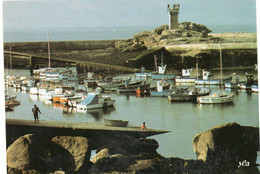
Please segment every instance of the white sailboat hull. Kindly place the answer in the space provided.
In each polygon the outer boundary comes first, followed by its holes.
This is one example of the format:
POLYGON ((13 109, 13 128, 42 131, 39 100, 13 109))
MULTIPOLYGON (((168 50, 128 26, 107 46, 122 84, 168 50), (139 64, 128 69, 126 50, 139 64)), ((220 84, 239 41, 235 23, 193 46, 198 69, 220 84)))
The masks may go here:
POLYGON ((198 97, 197 100, 199 104, 218 104, 229 103, 233 103, 234 95, 232 94, 213 94, 213 95, 198 97))

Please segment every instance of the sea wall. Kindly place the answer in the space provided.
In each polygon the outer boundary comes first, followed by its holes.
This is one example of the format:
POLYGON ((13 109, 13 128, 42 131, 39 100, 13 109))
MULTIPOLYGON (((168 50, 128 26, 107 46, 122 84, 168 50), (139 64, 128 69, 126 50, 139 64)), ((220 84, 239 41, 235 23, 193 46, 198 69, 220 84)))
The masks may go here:
MULTIPOLYGON (((51 48, 51 58, 55 58, 85 62, 84 67, 80 68, 86 71, 93 71, 110 73, 117 72, 123 73, 126 72, 134 72, 137 70, 131 69, 123 69, 119 71, 119 67, 138 68, 138 69, 143 65, 147 70, 155 70, 154 55, 156 55, 158 63, 160 63, 161 55, 160 50, 164 47, 166 51, 164 51, 164 63, 167 64, 167 70, 179 71, 183 68, 189 68, 196 67, 197 59, 199 64, 199 68, 211 70, 215 68, 219 67, 220 48, 220 44, 217 42, 208 43, 204 42, 192 43, 182 43, 184 42, 165 44, 155 44, 150 46, 143 43, 138 43, 133 39, 129 39, 125 40, 90 41, 70 41, 50 42, 51 48), (108 68, 102 68, 105 64, 108 68), (89 64, 93 62, 92 66, 89 64)), ((222 67, 251 67, 252 71, 257 63, 257 46, 256 42, 247 42, 247 39, 243 43, 240 39, 240 42, 226 42, 221 44, 222 58, 223 62, 222 67)), ((4 43, 4 49, 9 51, 11 46, 11 51, 26 53, 48 57, 48 51, 47 42, 15 42, 11 43, 4 43)), ((25 68, 29 61, 14 58, 13 56, 13 68, 25 68)), ((10 54, 5 54, 4 59, 5 63, 5 67, 10 67, 10 54)))

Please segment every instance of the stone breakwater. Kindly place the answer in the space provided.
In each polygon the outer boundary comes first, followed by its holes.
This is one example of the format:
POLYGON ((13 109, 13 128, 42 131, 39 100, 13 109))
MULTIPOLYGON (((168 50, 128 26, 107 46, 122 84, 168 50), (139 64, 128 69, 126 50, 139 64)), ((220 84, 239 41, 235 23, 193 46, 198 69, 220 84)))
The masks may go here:
POLYGON ((118 141, 112 138, 110 144, 101 144, 95 149, 98 153, 90 159, 91 150, 95 150, 90 146, 91 142, 86 137, 63 136, 55 136, 49 139, 31 134, 24 135, 19 138, 10 145, 7 150, 7 165, 9 173, 19 172, 30 173, 48 173, 57 171, 65 173, 158 173, 209 173, 213 174, 226 173, 259 173, 256 162, 257 154, 259 150, 259 135, 258 128, 242 126, 236 123, 228 123, 228 124, 217 126, 207 131, 196 135, 193 140, 193 147, 194 151, 197 156, 197 160, 183 159, 175 157, 166 158, 157 153, 156 150, 159 146, 158 142, 153 139, 136 139, 125 141, 118 141))
MULTIPOLYGON (((183 67, 193 68, 196 67, 198 57, 199 68, 210 70, 219 66, 219 45, 221 40, 223 60, 222 67, 254 67, 257 62, 257 44, 256 33, 234 33, 212 34, 206 26, 189 22, 180 23, 178 29, 174 30, 168 30, 168 25, 163 25, 151 31, 143 31, 133 36, 133 38, 121 40, 76 41, 54 41, 50 42, 51 52, 51 57, 56 58, 74 61, 80 61, 77 67, 79 73, 89 71, 94 71, 98 73, 102 72, 102 74, 109 73, 126 73, 140 71, 140 67, 143 66, 148 70, 154 70, 154 56, 156 54, 159 65, 162 51, 164 56, 164 63, 167 64, 167 70, 176 71, 180 72, 183 67)), ((10 42, 4 44, 4 50, 10 50, 11 46, 12 51, 31 54, 41 56, 48 57, 48 49, 47 42, 10 42)), ((13 68, 25 68, 29 60, 19 60, 13 57, 13 68)), ((5 54, 5 68, 8 64, 9 54, 5 54)))

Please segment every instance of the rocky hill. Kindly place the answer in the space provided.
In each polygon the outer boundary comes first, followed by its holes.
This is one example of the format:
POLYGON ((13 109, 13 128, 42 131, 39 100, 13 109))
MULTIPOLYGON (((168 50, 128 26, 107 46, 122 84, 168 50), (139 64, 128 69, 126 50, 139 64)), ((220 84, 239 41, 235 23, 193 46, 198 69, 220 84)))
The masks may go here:
MULTIPOLYGON (((190 22, 184 22, 179 24, 179 28, 175 30, 169 30, 169 26, 167 25, 163 25, 150 31, 143 31, 133 36, 133 39, 124 40, 116 42, 116 48, 124 52, 144 50, 151 46, 158 45, 164 45, 176 43, 188 43, 193 42, 195 37, 200 39, 197 41, 201 42, 207 40, 208 35, 211 31, 205 26, 201 24, 198 24, 190 22)), ((216 39, 218 38, 213 38, 216 39)))

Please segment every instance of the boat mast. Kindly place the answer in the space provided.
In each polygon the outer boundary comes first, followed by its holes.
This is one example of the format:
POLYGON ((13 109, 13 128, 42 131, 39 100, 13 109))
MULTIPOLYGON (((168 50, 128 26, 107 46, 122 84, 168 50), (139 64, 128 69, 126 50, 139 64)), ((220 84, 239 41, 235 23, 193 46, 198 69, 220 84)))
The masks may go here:
POLYGON ((222 56, 221 43, 221 39, 220 41, 219 47, 220 51, 220 68, 221 82, 220 86, 221 84, 221 91, 223 91, 222 80, 222 56))
POLYGON ((154 56, 155 65, 156 73, 158 71, 157 66, 157 62, 156 53, 154 56))
POLYGON ((161 52, 161 65, 163 68, 163 52, 161 52))
POLYGON ((48 57, 49 59, 48 68, 50 68, 50 49, 49 36, 49 32, 47 33, 48 41, 48 57))
POLYGON ((196 65, 196 70, 197 82, 198 80, 198 58, 197 56, 196 65))
POLYGON ((10 63, 11 75, 12 77, 12 62, 11 49, 11 45, 10 48, 10 63))

